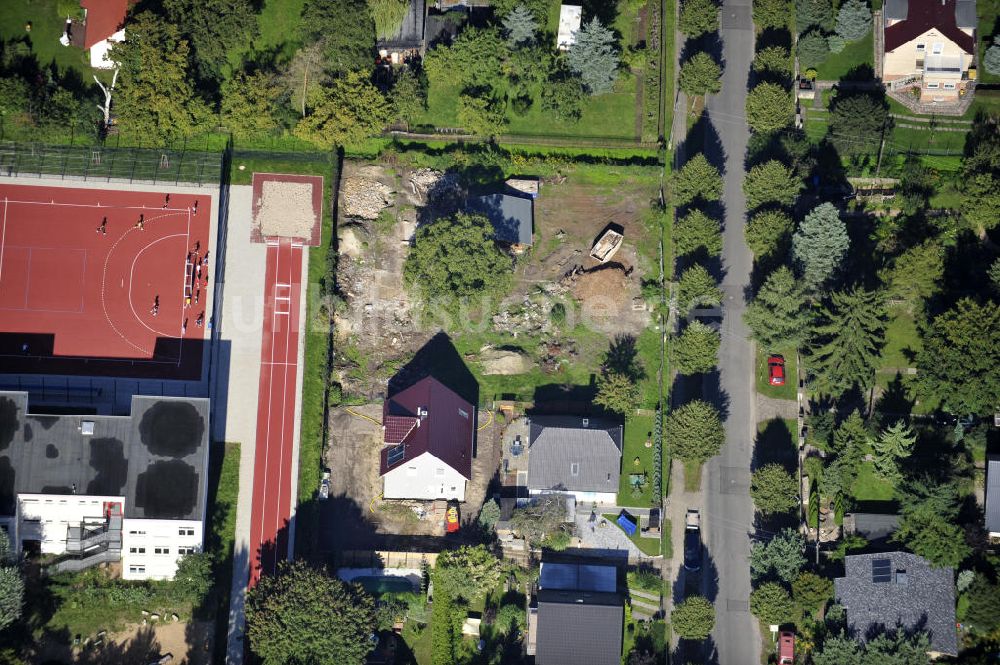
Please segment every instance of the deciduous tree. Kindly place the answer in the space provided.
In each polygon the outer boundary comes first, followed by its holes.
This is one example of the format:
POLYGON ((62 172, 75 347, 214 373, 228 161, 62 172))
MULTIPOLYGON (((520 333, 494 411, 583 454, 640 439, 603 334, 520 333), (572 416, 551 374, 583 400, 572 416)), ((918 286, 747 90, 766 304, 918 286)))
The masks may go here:
POLYGON ((758 511, 765 515, 771 515, 792 512, 799 505, 798 484, 796 479, 779 464, 768 464, 754 471, 751 478, 751 485, 750 494, 758 511))
POLYGON ((674 250, 679 257, 701 251, 710 256, 718 256, 722 250, 722 239, 718 221, 697 209, 692 209, 684 216, 677 220, 673 230, 673 236, 674 250))
POLYGON ((872 14, 866 3, 861 0, 847 0, 840 6, 836 21, 836 31, 838 35, 848 42, 858 40, 867 35, 872 28, 872 14))
POLYGON ((795 226, 791 217, 785 212, 778 210, 764 210, 753 215, 749 220, 745 228, 745 236, 747 244, 756 257, 761 258, 782 254, 787 251, 795 226))
POLYGON ((718 5, 712 0, 685 0, 681 5, 679 21, 679 27, 682 33, 691 38, 697 38, 704 34, 717 31, 719 26, 718 5))
POLYGON ((979 304, 970 299, 962 299, 951 309, 936 317, 922 334, 922 348, 917 352, 916 363, 918 370, 916 384, 921 394, 941 400, 942 407, 954 413, 992 413, 1000 402, 1000 306, 991 301, 979 304))
POLYGON ((709 403, 696 399, 671 412, 667 418, 665 431, 671 453, 681 459, 696 462, 703 462, 718 454, 725 440, 725 435, 718 410, 709 403))
POLYGON ((457 299, 481 296, 499 299, 507 293, 512 281, 512 263, 510 258, 495 245, 493 227, 484 217, 459 213, 450 218, 442 219, 418 229, 414 246, 411 250, 404 265, 403 276, 407 285, 418 290, 422 297, 428 300, 439 300, 444 303, 452 303, 457 299))
POLYGON ((632 379, 623 373, 615 372, 607 372, 597 380, 597 392, 593 401, 608 410, 622 415, 627 419, 631 419, 639 405, 640 399, 639 388, 632 379))
POLYGON ((832 293, 828 305, 821 308, 819 323, 814 329, 808 356, 808 367, 815 377, 817 389, 837 397, 854 386, 868 388, 873 384, 875 371, 881 361, 881 352, 884 345, 888 317, 884 299, 878 292, 855 288, 849 291, 832 293))
POLYGON ((753 70, 758 73, 769 73, 785 77, 791 76, 792 70, 792 65, 790 55, 787 48, 780 46, 768 46, 757 51, 754 57, 752 64, 753 70))
POLYGON ((441 552, 436 560, 433 576, 435 591, 442 590, 451 597, 472 600, 482 596, 497 586, 503 577, 503 567, 499 559, 483 545, 470 546, 466 545, 453 549, 448 549, 441 552))
POLYGON ((672 193, 675 205, 683 206, 698 200, 709 202, 717 201, 720 197, 722 192, 722 178, 717 168, 709 163, 706 157, 701 153, 697 153, 692 157, 678 170, 674 172, 672 193))
POLYGON ((357 71, 335 78, 323 88, 318 98, 313 102, 311 112, 298 122, 294 130, 294 135, 327 149, 339 145, 356 143, 381 130, 389 120, 390 110, 388 102, 378 89, 370 83, 366 72, 357 71))
POLYGON ((768 204, 776 204, 784 206, 788 206, 794 203, 802 186, 800 179, 795 175, 794 171, 777 160, 771 160, 762 164, 754 165, 746 175, 743 185, 743 190, 747 198, 747 207, 753 209, 768 204))
POLYGON ((805 218, 792 238, 793 256, 802 273, 804 285, 810 289, 817 289, 830 279, 838 270, 850 244, 846 226, 840 218, 836 208, 831 203, 823 203, 812 210, 805 218))
POLYGON ((754 339, 766 350, 775 350, 793 346, 799 346, 806 338, 811 320, 811 313, 805 306, 804 296, 801 286, 797 284, 791 270, 782 265, 768 277, 746 310, 744 320, 751 330, 754 339))
POLYGON ((681 66, 679 80, 680 89, 690 96, 701 96, 721 90, 721 68, 709 54, 704 52, 699 52, 694 55, 681 66))
POLYGON ((365 0, 306 0, 299 25, 307 43, 322 42, 324 54, 324 66, 331 74, 342 74, 355 71, 368 71, 375 56, 375 26, 365 0))
POLYGON ((888 113, 888 106, 883 97, 872 93, 838 92, 830 106, 830 140, 842 157, 851 157, 877 154, 884 132, 890 127, 891 119, 888 113))
POLYGON ((231 68, 230 54, 234 52, 241 53, 247 50, 258 33, 257 13, 251 0, 164 0, 164 7, 171 22, 177 25, 190 42, 193 60, 202 79, 221 81, 231 68))
POLYGON ((508 49, 506 41, 497 27, 481 28, 472 28, 464 29, 450 45, 440 44, 426 53, 423 64, 429 80, 447 85, 461 85, 468 88, 488 88, 500 86, 502 79, 502 67, 507 58, 508 49))
POLYGON ((718 286, 714 277, 701 264, 696 264, 683 271, 678 284, 678 306, 680 311, 686 314, 694 307, 714 307, 722 302, 722 293, 718 286))
POLYGON ((771 132, 783 129, 791 124, 794 116, 794 102, 789 91, 779 84, 766 82, 758 84, 747 96, 746 103, 746 111, 747 123, 754 132, 771 132))
POLYGON ((569 122, 578 122, 582 116, 582 106, 585 95, 579 79, 573 76, 563 75, 557 75, 549 80, 547 84, 543 86, 541 96, 542 109, 555 114, 559 119, 569 122))
POLYGON ((1000 219, 1000 139, 995 124, 989 120, 978 119, 974 125, 968 142, 972 153, 967 155, 963 163, 961 183, 964 196, 961 207, 963 216, 971 228, 979 233, 980 237, 984 237, 987 230, 994 229, 1000 219))
POLYGON ((221 117, 223 122, 236 138, 243 139, 267 134, 276 130, 278 126, 275 116, 281 89, 275 85, 272 77, 262 72, 250 74, 241 71, 222 85, 221 117))
POLYGON ((426 83, 421 76, 410 67, 405 67, 397 76, 391 91, 391 102, 393 113, 396 119, 409 123, 414 121, 427 107, 427 94, 426 83))
POLYGON ((479 89, 463 92, 459 97, 457 118, 465 130, 478 136, 490 137, 499 135, 506 124, 506 113, 504 100, 495 95, 491 89, 479 89))
POLYGON ((300 561, 289 563, 281 561, 277 574, 262 577, 257 585, 248 592, 246 604, 247 633, 252 651, 268 665, 281 665, 292 662, 337 665, 362 665, 374 645, 369 638, 375 627, 374 601, 359 586, 351 586, 300 561))
POLYGON ((580 76, 584 86, 591 95, 600 95, 611 91, 617 76, 617 70, 620 60, 620 53, 614 33, 594 17, 577 31, 575 40, 567 52, 567 62, 571 70, 580 76))
POLYGON ((920 309, 928 299, 938 293, 944 274, 944 265, 945 253, 944 248, 938 240, 931 239, 922 244, 911 247, 895 258, 889 267, 880 271, 880 279, 886 284, 888 297, 904 300, 913 307, 920 309))
POLYGON ((791 7, 789 0, 753 0, 753 15, 754 25, 762 29, 775 28, 782 28, 787 25, 790 17, 791 7))
POLYGON ((205 116, 206 108, 195 96, 187 68, 189 49, 188 41, 182 38, 177 26, 146 10, 130 20, 125 41, 114 43, 108 56, 120 70, 115 100, 119 124, 124 132, 150 140, 172 140, 191 134, 197 122, 205 116))
POLYGON ((715 623, 715 610, 713 605, 705 598, 701 596, 690 596, 675 606, 671 614, 671 625, 675 633, 682 639, 697 640, 703 640, 710 635, 715 623))
POLYGON ((564 498, 558 495, 545 495, 538 497, 534 502, 515 509, 511 517, 511 527, 531 544, 535 546, 544 546, 553 535, 561 532, 571 535, 574 527, 570 524, 566 523, 567 511, 564 498))
POLYGON ((699 321, 692 321, 674 341, 672 346, 674 366, 680 374, 688 375, 709 372, 717 365, 717 357, 721 339, 720 334, 707 325, 699 321))
POLYGON ((761 622, 770 625, 787 623, 793 620, 794 610, 794 605, 788 591, 780 584, 773 582, 767 582, 750 593, 750 610, 761 622))
POLYGON ((826 602, 833 598, 833 582, 827 578, 808 571, 799 574, 792 583, 792 593, 794 601, 803 610, 810 613, 814 613, 822 608, 826 602))

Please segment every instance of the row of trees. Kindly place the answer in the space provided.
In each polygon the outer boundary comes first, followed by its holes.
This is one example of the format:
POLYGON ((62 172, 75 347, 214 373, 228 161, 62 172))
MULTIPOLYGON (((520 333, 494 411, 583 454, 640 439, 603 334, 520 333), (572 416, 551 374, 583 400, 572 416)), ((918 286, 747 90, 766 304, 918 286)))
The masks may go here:
POLYGON ((799 35, 797 41, 797 53, 802 70, 813 68, 821 64, 830 54, 842 52, 847 44, 864 38, 872 29, 872 13, 865 0, 846 0, 835 9, 831 0, 795 0, 794 4, 789 0, 754 0, 753 7, 754 23, 761 28, 783 29, 788 27, 790 17, 794 16, 799 35))

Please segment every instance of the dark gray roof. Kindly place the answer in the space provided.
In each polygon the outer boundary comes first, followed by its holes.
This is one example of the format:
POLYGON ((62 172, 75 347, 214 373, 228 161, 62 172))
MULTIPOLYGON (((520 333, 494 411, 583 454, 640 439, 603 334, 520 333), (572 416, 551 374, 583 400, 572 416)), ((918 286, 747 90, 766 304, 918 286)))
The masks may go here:
POLYGON ((556 590, 540 590, 538 595, 536 650, 535 665, 620 665, 622 644, 624 605, 622 596, 616 593, 580 592, 556 590))
POLYGON ((621 462, 622 426, 598 419, 588 419, 588 426, 584 427, 582 418, 566 416, 532 416, 530 424, 528 486, 530 490, 557 490, 599 492, 617 492, 621 462))
POLYGON ((531 245, 533 230, 533 201, 529 198, 507 194, 498 193, 468 198, 468 211, 484 215, 494 227, 497 240, 511 244, 531 245))
POLYGON ((378 40, 378 47, 400 48, 404 49, 411 48, 419 49, 423 47, 426 13, 427 15, 425 0, 410 0, 407 12, 397 34, 390 38, 383 40, 378 40))
POLYGON ((993 533, 1000 533, 1000 455, 989 455, 987 461, 985 503, 985 522, 987 531, 993 533))
POLYGON ((208 399, 199 399, 132 396, 131 416, 65 415, 34 415, 28 410, 27 392, 0 392, 0 514, 13 515, 16 495, 26 493, 125 496, 125 516, 135 518, 204 519, 208 459, 208 399))
POLYGON ((578 591, 615 592, 617 588, 617 569, 613 566, 590 564, 542 562, 540 566, 539 589, 578 591))
POLYGON ((977 13, 975 0, 957 0, 955 11, 956 24, 959 28, 974 29, 977 27, 977 13))
POLYGON ((884 17, 888 20, 907 20, 909 0, 887 0, 884 4, 884 17))
POLYGON ((930 637, 931 649, 944 654, 957 655, 958 643, 955 620, 955 601, 954 570, 950 568, 934 568, 923 557, 903 552, 884 553, 847 556, 845 560, 846 577, 835 579, 835 594, 837 601, 845 607, 849 630, 863 641, 883 629, 893 629, 900 626, 906 629, 926 630, 930 637))
POLYGON ((899 516, 895 514, 865 513, 854 513, 855 532, 869 541, 877 541, 886 539, 895 532, 898 527, 899 516))

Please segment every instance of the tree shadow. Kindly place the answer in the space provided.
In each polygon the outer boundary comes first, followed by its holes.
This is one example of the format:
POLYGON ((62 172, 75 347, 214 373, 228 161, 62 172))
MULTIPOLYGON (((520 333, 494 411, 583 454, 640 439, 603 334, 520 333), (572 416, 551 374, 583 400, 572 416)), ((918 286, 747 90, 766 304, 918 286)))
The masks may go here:
POLYGON ((907 419, 912 413, 916 400, 910 397, 907 387, 900 372, 896 372, 895 376, 880 396, 875 405, 875 410, 883 427, 890 424, 901 418, 907 419))
POLYGON ((392 397, 423 379, 429 377, 435 378, 466 401, 474 406, 479 404, 479 385, 454 345, 449 335, 443 332, 439 332, 417 351, 413 358, 407 363, 389 380, 387 397, 392 397))
POLYGON ((756 470, 768 464, 780 464, 790 473, 797 472, 797 453, 798 449, 794 433, 790 431, 784 420, 779 418, 773 418, 765 423, 763 430, 759 431, 755 439, 751 464, 751 470, 756 470))
POLYGON ((602 366, 605 371, 624 375, 634 382, 638 382, 646 378, 646 371, 638 359, 638 351, 636 347, 636 337, 630 334, 618 334, 610 343, 608 348, 603 357, 602 366))

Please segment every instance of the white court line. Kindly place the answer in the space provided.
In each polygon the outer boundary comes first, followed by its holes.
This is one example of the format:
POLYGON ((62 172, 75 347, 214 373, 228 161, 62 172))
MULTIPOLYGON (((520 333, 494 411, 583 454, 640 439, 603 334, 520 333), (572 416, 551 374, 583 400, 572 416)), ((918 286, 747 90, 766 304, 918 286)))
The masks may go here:
POLYGON ((140 206, 120 206, 95 204, 65 203, 50 201, 31 201, 11 200, 8 202, 21 204, 55 206, 72 207, 93 208, 125 210, 149 210, 171 212, 183 212, 187 210, 186 208, 168 208, 140 206))
MULTIPOLYGON (((262 513, 260 517, 259 540, 262 547, 264 543, 264 532, 266 524, 266 507, 269 464, 271 421, 270 415, 272 394, 274 385, 274 376, 272 372, 268 382, 267 425, 265 436, 265 457, 262 502, 262 513)), ((275 345, 273 341, 273 326, 275 322, 272 313, 271 350, 270 355, 272 365, 274 361, 274 355, 275 345)), ((275 256, 275 279, 277 279, 278 268, 280 264, 280 246, 275 256)), ((264 573, 264 562, 261 556, 261 573, 264 573)), ((275 547, 278 542, 275 538, 275 547)))
MULTIPOLYGON (((135 318, 141 325, 154 334, 170 337, 169 333, 153 328, 145 323, 139 316, 134 307, 134 303, 132 295, 132 291, 135 281, 133 276, 136 264, 144 252, 154 245, 164 240, 184 236, 179 233, 167 236, 163 236, 147 244, 138 251, 133 259, 130 269, 129 278, 129 285, 127 297, 129 302, 130 308, 135 318)), ((178 359, 178 366, 180 362, 178 359)))
MULTIPOLYGON (((286 406, 288 395, 288 366, 286 363, 283 370, 281 420, 281 460, 285 459, 285 447, 288 443, 284 434, 285 420, 287 412, 286 406)), ((282 472, 279 476, 278 496, 279 506, 279 511, 276 517, 276 535, 280 525, 282 517, 281 514, 280 496, 282 484, 285 476, 282 472)), ((288 349, 291 336, 286 324, 286 341, 283 358, 287 362, 288 357, 288 349)), ((276 548, 275 565, 275 569, 277 567, 278 557, 276 548)), ((288 268, 290 276, 292 270, 291 259, 288 268)), ((292 257, 292 252, 290 251, 290 260, 292 257)), ((277 548, 277 536, 275 542, 277 548)), ((287 558, 287 554, 283 558, 287 558)))
POLYGON ((3 256, 5 245, 5 240, 6 224, 7 214, 8 200, 5 196, 4 201, 4 208, 2 226, 2 234, 0 234, 0 280, 2 280, 3 256))
MULTIPOLYGON (((182 290, 181 288, 182 302, 180 326, 181 332, 178 344, 179 345, 178 352, 177 366, 180 367, 183 358, 184 338, 184 319, 186 312, 185 287, 187 280, 187 262, 186 259, 182 271, 182 290)), ((185 247, 185 252, 189 252, 191 247, 190 238, 191 214, 190 207, 187 210, 187 223, 185 247)), ((193 298, 194 282, 196 273, 192 272, 192 296, 193 298)))

